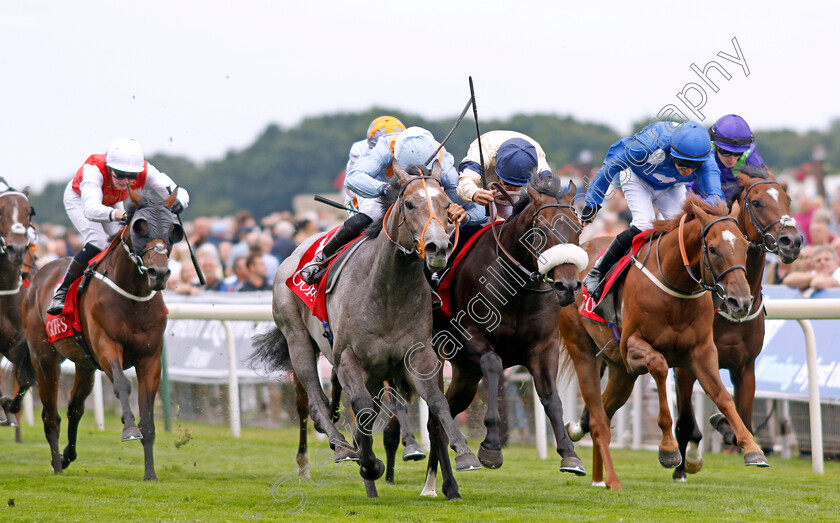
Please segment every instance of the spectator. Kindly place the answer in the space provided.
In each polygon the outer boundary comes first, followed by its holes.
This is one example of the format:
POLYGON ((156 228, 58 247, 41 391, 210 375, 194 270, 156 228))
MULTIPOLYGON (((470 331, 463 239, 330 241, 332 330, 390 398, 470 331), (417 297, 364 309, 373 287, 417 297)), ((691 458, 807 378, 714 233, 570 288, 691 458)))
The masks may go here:
POLYGON ((272 248, 271 253, 281 262, 291 254, 297 246, 293 239, 295 232, 294 227, 290 221, 282 220, 275 225, 273 231, 275 238, 272 248))
POLYGON ((835 251, 837 254, 839 258, 840 256, 840 237, 835 237, 832 241, 830 245, 835 251))
POLYGON ((200 293, 202 289, 200 284, 195 267, 191 260, 187 260, 181 267, 180 275, 175 284, 175 290, 178 294, 193 295, 200 293))
POLYGON ((830 220, 830 216, 823 210, 819 210, 812 215, 809 227, 809 244, 816 246, 825 246, 830 244, 833 238, 829 230, 830 220))
POLYGON ((246 264, 247 260, 245 256, 235 258, 231 266, 232 268, 232 274, 225 278, 221 289, 220 290, 224 292, 236 292, 240 290, 248 278, 248 270, 246 264))
POLYGON ((318 233, 319 231, 317 214, 313 213, 308 213, 301 217, 300 217, 296 223, 296 234, 294 238, 295 244, 299 245, 308 238, 313 235, 318 233))
POLYGON ((814 270, 809 272, 791 272, 784 280, 784 284, 790 287, 796 288, 802 291, 810 290, 821 290, 834 287, 840 287, 840 264, 838 264, 838 257, 836 252, 830 246, 821 246, 816 248, 813 255, 814 264, 814 270))
POLYGON ((253 252, 246 257, 247 279, 239 290, 240 292, 253 291, 269 291, 273 289, 266 279, 267 273, 266 265, 260 252, 253 252))
POLYGON ((221 291, 223 283, 221 267, 217 257, 211 254, 203 254, 199 256, 199 266, 205 278, 205 284, 204 289, 210 291, 221 291))

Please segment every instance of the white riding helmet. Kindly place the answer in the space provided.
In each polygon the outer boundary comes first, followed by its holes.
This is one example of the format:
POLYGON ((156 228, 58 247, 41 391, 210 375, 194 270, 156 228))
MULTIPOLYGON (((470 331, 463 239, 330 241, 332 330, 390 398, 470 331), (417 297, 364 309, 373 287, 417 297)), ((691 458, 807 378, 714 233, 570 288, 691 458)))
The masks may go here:
MULTIPOLYGON (((414 126, 408 128, 401 133, 396 139, 394 147, 394 157, 398 164, 405 169, 412 165, 423 165, 435 152, 438 146, 437 142, 429 131, 419 127, 414 126)), ((431 167, 432 161, 426 167, 431 167)))
POLYGON ((143 171, 144 167, 144 158, 142 150, 138 143, 134 139, 124 138, 113 140, 110 144, 106 154, 106 165, 115 170, 130 173, 139 173, 143 171))

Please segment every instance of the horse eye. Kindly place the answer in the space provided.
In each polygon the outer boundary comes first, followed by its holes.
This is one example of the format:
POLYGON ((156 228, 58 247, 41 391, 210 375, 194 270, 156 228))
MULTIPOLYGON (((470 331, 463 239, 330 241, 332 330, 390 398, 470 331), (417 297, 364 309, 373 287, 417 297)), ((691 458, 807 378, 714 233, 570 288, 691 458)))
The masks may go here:
POLYGON ((405 207, 410 210, 411 210, 415 207, 414 206, 410 201, 406 201, 405 203, 405 207))
POLYGON ((718 253, 718 250, 714 247, 709 247, 709 250, 710 254, 715 255, 719 254, 718 253))
POLYGON ((759 207, 761 206, 761 202, 758 200, 752 200, 752 202, 751 202, 754 207, 759 207))

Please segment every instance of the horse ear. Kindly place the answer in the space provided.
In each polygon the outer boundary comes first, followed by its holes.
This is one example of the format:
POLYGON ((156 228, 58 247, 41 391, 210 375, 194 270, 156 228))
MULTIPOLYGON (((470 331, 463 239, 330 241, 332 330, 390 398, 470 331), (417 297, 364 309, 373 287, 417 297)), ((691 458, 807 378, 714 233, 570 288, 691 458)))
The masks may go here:
POLYGON ((568 186, 567 187, 566 194, 569 198, 570 200, 574 200, 574 196, 576 195, 577 188, 574 182, 570 181, 568 186))
POLYGON ((740 205, 737 199, 733 203, 730 214, 730 216, 734 217, 737 219, 740 212, 740 205))
POLYGON ((27 186, 22 190, 22 192, 28 199, 30 192, 30 188, 31 187, 27 186))
POLYGON ((129 197, 135 208, 139 208, 140 206, 141 201, 141 197, 135 192, 133 190, 129 189, 129 197))
POLYGON ((164 205, 169 209, 171 209, 174 204, 176 200, 178 188, 177 186, 173 192, 164 200, 164 205))
POLYGON ((739 172, 737 176, 740 184, 743 187, 747 187, 752 184, 751 183, 752 177, 742 172, 739 172))
POLYGON ((440 181, 442 176, 442 168, 439 161, 435 160, 432 166, 431 171, 431 176, 440 181))
POLYGON ((711 221, 710 216, 702 209, 696 205, 692 203, 692 207, 696 218, 704 225, 711 221))
POLYGON ((406 170, 401 167, 395 159, 392 163, 392 168, 394 175, 397 179, 400 186, 406 183, 410 177, 406 170))
POLYGON ((180 224, 174 223, 170 230, 169 237, 170 245, 174 245, 178 243, 184 239, 185 234, 183 229, 180 224))

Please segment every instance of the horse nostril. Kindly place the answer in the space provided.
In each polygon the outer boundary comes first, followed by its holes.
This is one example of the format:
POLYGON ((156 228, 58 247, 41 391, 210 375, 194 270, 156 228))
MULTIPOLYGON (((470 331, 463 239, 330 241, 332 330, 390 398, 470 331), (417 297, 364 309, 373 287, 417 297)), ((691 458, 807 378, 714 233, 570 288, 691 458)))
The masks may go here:
POLYGON ((434 255, 437 251, 437 245, 434 243, 427 243, 425 247, 425 251, 427 255, 434 255))
POLYGON ((154 279, 156 279, 158 275, 158 271, 157 270, 153 268, 150 268, 147 270, 149 278, 154 279))
POLYGON ((726 304, 728 309, 733 312, 737 311, 741 308, 741 304, 740 303, 736 298, 732 297, 728 297, 726 300, 726 304))
POLYGON ((578 280, 575 286, 575 293, 578 293, 581 289, 582 285, 583 284, 579 281, 578 280))

